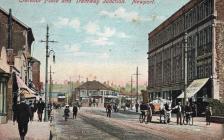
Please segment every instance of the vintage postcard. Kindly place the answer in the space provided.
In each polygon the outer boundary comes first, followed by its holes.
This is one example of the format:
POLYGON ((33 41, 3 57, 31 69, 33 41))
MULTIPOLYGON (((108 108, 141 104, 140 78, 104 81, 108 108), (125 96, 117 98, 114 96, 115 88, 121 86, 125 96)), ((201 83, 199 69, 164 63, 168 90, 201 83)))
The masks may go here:
POLYGON ((214 140, 224 140, 224 7, 224 0, 0 0, 0 140, 125 140, 214 140))

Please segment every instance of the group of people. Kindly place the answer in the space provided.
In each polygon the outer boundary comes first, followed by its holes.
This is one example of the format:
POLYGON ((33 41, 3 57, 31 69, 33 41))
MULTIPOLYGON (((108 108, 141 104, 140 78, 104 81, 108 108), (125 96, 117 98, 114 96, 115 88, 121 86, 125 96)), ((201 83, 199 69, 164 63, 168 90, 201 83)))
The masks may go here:
MULTIPOLYGON (((161 118, 163 118, 164 123, 166 118, 166 122, 169 123, 171 118, 171 113, 173 110, 176 114, 176 119, 177 117, 176 123, 180 125, 185 124, 190 124, 190 121, 192 121, 191 123, 193 124, 193 112, 194 112, 191 104, 188 102, 185 107, 182 106, 180 102, 178 102, 172 109, 171 104, 165 103, 165 104, 161 106, 160 111, 160 123, 161 121, 162 123, 161 118)), ((144 121, 146 117, 147 118, 147 122, 151 122, 152 118, 152 108, 149 104, 142 102, 140 105, 140 107, 141 115, 145 117, 143 119, 144 121)), ((211 120, 212 111, 211 107, 206 107, 205 115, 206 119, 206 124, 209 125, 211 120)), ((138 110, 138 104, 136 107, 136 113, 138 110)))
MULTIPOLYGON (((146 103, 142 102, 140 105, 140 109, 142 117, 143 117, 143 121, 145 121, 146 117, 147 118, 146 122, 151 122, 152 118, 152 109, 150 105, 146 103)), ((136 112, 138 112, 138 109, 136 109, 136 112)))
POLYGON ((39 121, 42 121, 42 117, 43 111, 45 107, 45 103, 43 102, 41 98, 40 99, 38 102, 39 103, 36 103, 36 99, 34 102, 30 101, 29 103, 26 103, 26 100, 24 95, 21 95, 20 98, 20 103, 16 104, 13 105, 13 123, 14 125, 16 120, 18 124, 18 128, 21 140, 24 140, 26 134, 28 129, 28 125, 29 121, 33 121, 34 113, 37 112, 39 121))
MULTIPOLYGON (((67 120, 67 119, 69 116, 70 111, 69 106, 70 105, 66 105, 64 111, 64 115, 66 122, 67 120)), ((73 112, 73 119, 76 119, 78 111, 78 106, 76 105, 74 105, 72 110, 73 112)))
POLYGON ((108 118, 109 117, 110 119, 111 115, 113 109, 114 112, 118 112, 119 111, 118 106, 116 103, 112 105, 110 102, 109 104, 107 104, 105 108, 106 108, 106 113, 108 118))

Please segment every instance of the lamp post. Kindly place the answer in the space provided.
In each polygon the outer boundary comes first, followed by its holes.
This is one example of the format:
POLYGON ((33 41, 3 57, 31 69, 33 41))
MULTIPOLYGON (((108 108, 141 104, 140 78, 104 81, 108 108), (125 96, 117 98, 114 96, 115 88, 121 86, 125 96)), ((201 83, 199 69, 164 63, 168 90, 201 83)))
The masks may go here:
POLYGON ((187 92, 186 94, 187 91, 186 91, 188 79, 187 75, 188 77, 187 73, 187 69, 188 57, 187 59, 188 51, 188 43, 187 45, 188 41, 187 37, 188 39, 188 35, 189 34, 185 33, 184 38, 184 46, 185 52, 184 50, 185 54, 184 52, 185 59, 184 63, 185 61, 184 70, 185 74, 183 75, 185 75, 184 80, 184 103, 183 101, 184 107, 186 105, 186 101, 187 95, 186 96, 187 92))
POLYGON ((44 41, 41 40, 41 42, 46 42, 46 59, 45 74, 45 110, 44 121, 48 121, 47 109, 48 107, 48 97, 47 99, 48 95, 48 58, 49 58, 51 53, 53 52, 53 62, 55 62, 55 52, 53 50, 49 50, 48 42, 49 44, 49 42, 54 43, 57 41, 49 41, 49 28, 47 24, 47 27, 46 40, 44 41))

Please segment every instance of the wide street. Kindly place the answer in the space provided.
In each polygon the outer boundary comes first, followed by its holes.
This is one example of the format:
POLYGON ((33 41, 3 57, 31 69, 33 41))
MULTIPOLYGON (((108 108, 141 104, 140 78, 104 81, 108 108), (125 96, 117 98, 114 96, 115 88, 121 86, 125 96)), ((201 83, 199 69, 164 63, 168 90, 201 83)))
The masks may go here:
POLYGON ((104 108, 97 108, 83 107, 78 113, 77 119, 72 119, 71 112, 68 121, 64 121, 62 109, 54 110, 54 119, 52 129, 53 127, 53 139, 61 140, 76 139, 80 139, 84 140, 88 139, 95 140, 104 139, 115 140, 119 139, 128 140, 140 140, 151 139, 155 140, 162 139, 193 139, 197 140, 199 139, 208 140, 212 139, 217 140, 222 140, 224 137, 223 131, 224 132, 222 124, 216 124, 212 123, 210 126, 206 126, 203 118, 195 118, 194 124, 193 126, 185 125, 176 125, 175 118, 172 118, 172 122, 169 124, 162 124, 158 123, 158 116, 153 116, 153 122, 148 124, 140 123, 138 121, 139 114, 134 113, 129 111, 116 113, 113 112, 111 118, 106 118, 106 113, 104 108))

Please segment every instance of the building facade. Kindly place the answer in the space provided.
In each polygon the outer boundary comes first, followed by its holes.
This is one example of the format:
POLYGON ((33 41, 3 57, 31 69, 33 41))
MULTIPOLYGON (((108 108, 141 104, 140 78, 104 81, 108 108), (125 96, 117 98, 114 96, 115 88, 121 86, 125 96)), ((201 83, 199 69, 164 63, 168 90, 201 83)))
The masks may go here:
POLYGON ((151 32, 148 35, 148 42, 149 46, 148 53, 148 89, 150 98, 154 99, 159 97, 169 99, 183 98, 183 93, 186 86, 187 91, 187 99, 192 97, 196 100, 202 100, 209 98, 213 98, 223 100, 224 98, 224 73, 223 75, 224 57, 223 41, 224 33, 224 0, 191 0, 170 17, 151 32), (197 87, 193 91, 191 87, 197 87))
MULTIPOLYGON (((6 72, 10 75, 7 81, 7 84, 3 84, 4 86, 3 91, 7 93, 5 98, 5 96, 3 97, 4 101, 3 101, 6 105, 5 110, 6 108, 6 112, 5 115, 6 115, 8 119, 12 119, 12 115, 13 111, 12 106, 17 103, 17 102, 19 95, 22 91, 20 93, 20 87, 18 86, 22 86, 25 87, 28 91, 32 91, 27 87, 29 79, 29 62, 28 58, 31 57, 31 47, 33 40, 34 42, 34 37, 32 31, 32 29, 23 23, 11 14, 11 10, 10 12, 5 11, 4 9, 0 8, 0 52, 7 55, 6 56, 6 62, 2 62, 7 64, 10 70, 6 72), (20 81, 20 83, 17 82, 20 81)), ((5 59, 5 56, 1 54, 1 58, 4 57, 5 59)), ((0 80, 1 79, 3 79, 1 74, 0 80)), ((1 70, 2 69, 2 65, 0 65, 1 70)))
MULTIPOLYGON (((79 101, 81 101, 84 106, 88 106, 92 104, 96 104, 100 106, 104 106, 104 102, 105 103, 113 102, 113 100, 117 99, 119 95, 119 93, 118 92, 107 85, 105 85, 99 82, 94 80, 95 81, 88 81, 84 83, 78 87, 77 86, 75 94, 79 97, 79 101)), ((76 100, 78 99, 76 96, 76 100)))

